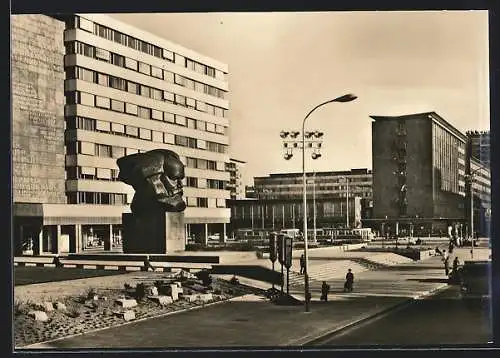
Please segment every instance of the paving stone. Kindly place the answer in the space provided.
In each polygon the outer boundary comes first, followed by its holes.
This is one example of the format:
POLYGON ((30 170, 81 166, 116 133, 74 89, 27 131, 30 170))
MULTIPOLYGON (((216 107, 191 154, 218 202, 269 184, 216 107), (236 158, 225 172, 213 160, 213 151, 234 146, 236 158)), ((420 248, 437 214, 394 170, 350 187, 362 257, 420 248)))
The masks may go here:
POLYGON ((160 304, 161 305, 167 305, 173 303, 173 301, 172 297, 168 296, 149 296, 148 298, 160 304))

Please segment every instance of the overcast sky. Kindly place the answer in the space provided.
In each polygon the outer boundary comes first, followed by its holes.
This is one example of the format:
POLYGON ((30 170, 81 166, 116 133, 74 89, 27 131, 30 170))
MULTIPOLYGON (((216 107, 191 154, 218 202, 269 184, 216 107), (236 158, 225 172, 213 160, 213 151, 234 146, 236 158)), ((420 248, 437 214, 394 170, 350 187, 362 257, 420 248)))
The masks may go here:
POLYGON ((306 125, 310 129, 320 129, 325 133, 321 159, 305 161, 307 170, 324 171, 371 167, 371 115, 395 115, 429 111, 436 112, 463 132, 470 129, 489 130, 488 15, 486 11, 460 11, 416 12, 330 12, 272 13, 114 14, 115 18, 216 59, 229 65, 231 157, 246 161, 245 181, 250 184, 253 177, 273 173, 301 171, 301 153, 297 152, 290 161, 283 160, 282 141, 279 135, 281 129, 299 129, 306 113, 320 102, 351 92, 359 97, 355 102, 335 103, 322 107, 312 114, 306 125))

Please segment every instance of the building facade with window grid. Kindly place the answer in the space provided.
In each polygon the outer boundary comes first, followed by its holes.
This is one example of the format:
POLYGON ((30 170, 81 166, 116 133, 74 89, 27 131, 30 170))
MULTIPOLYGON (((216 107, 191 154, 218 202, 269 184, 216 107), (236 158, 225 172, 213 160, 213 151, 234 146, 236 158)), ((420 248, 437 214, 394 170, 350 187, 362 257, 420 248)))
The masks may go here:
POLYGON ((372 125, 373 191, 374 216, 368 223, 383 232, 387 231, 391 234, 404 234, 410 230, 426 235, 446 235, 448 226, 456 227, 464 236, 467 231, 466 175, 470 164, 467 148, 467 137, 435 112, 422 113, 391 117, 383 116, 371 116, 374 121, 372 125))
MULTIPOLYGON (((314 209, 313 201, 315 195, 317 228, 345 227, 347 223, 347 214, 349 215, 349 227, 361 227, 362 219, 371 215, 372 189, 372 171, 366 168, 343 171, 335 171, 311 173, 307 173, 307 205, 309 224, 313 225, 314 209)), ((280 173, 262 177, 255 177, 253 188, 256 200, 232 200, 228 201, 231 211, 231 230, 249 228, 259 228, 273 230, 285 228, 301 228, 303 215, 303 178, 302 173, 280 173)))
MULTIPOLYGON (((178 153, 186 168, 184 196, 188 206, 185 212, 187 231, 201 237, 216 232, 223 233, 231 214, 224 204, 230 193, 225 188, 230 176, 224 169, 228 159, 229 134, 227 65, 165 40, 104 15, 94 14, 56 17, 66 25, 60 39, 64 52, 64 110, 65 128, 64 135, 66 219, 54 228, 50 245, 44 245, 49 252, 61 251, 57 240, 69 230, 71 251, 99 248, 112 249, 121 245, 121 214, 127 210, 133 196, 133 188, 119 181, 116 159, 122 156, 160 148, 170 149, 178 153), (84 212, 96 208, 108 214, 96 219, 78 219, 84 212)), ((29 211, 24 204, 24 212, 29 211)))

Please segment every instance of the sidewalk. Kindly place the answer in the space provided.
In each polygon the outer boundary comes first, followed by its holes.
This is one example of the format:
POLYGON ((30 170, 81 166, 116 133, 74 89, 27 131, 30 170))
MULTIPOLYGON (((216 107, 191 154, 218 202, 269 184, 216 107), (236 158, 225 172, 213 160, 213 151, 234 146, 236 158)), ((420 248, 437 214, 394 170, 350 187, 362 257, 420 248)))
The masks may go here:
MULTIPOLYGON (((249 295, 242 298, 193 311, 183 312, 117 327, 83 335, 28 347, 34 349, 111 348, 122 348, 240 347, 299 346, 327 334, 376 315, 447 286, 444 282, 444 271, 438 257, 421 262, 401 265, 388 270, 366 271, 355 275, 355 292, 351 294, 337 293, 341 280, 331 281, 334 292, 330 295, 327 303, 319 302, 319 293, 316 287, 312 288, 312 299, 310 313, 304 313, 304 305, 292 306, 277 306, 259 296, 249 295)), ((302 288, 298 286, 296 292, 298 297, 302 288)))

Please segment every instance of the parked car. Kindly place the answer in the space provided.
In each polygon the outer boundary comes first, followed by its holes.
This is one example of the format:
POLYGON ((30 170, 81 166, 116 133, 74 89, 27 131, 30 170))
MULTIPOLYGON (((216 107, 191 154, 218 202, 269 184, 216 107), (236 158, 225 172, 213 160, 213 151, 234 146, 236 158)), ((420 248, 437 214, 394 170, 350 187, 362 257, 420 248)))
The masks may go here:
POLYGON ((490 279, 491 261, 465 261, 460 273, 460 285, 461 291, 464 296, 490 296, 490 279))

